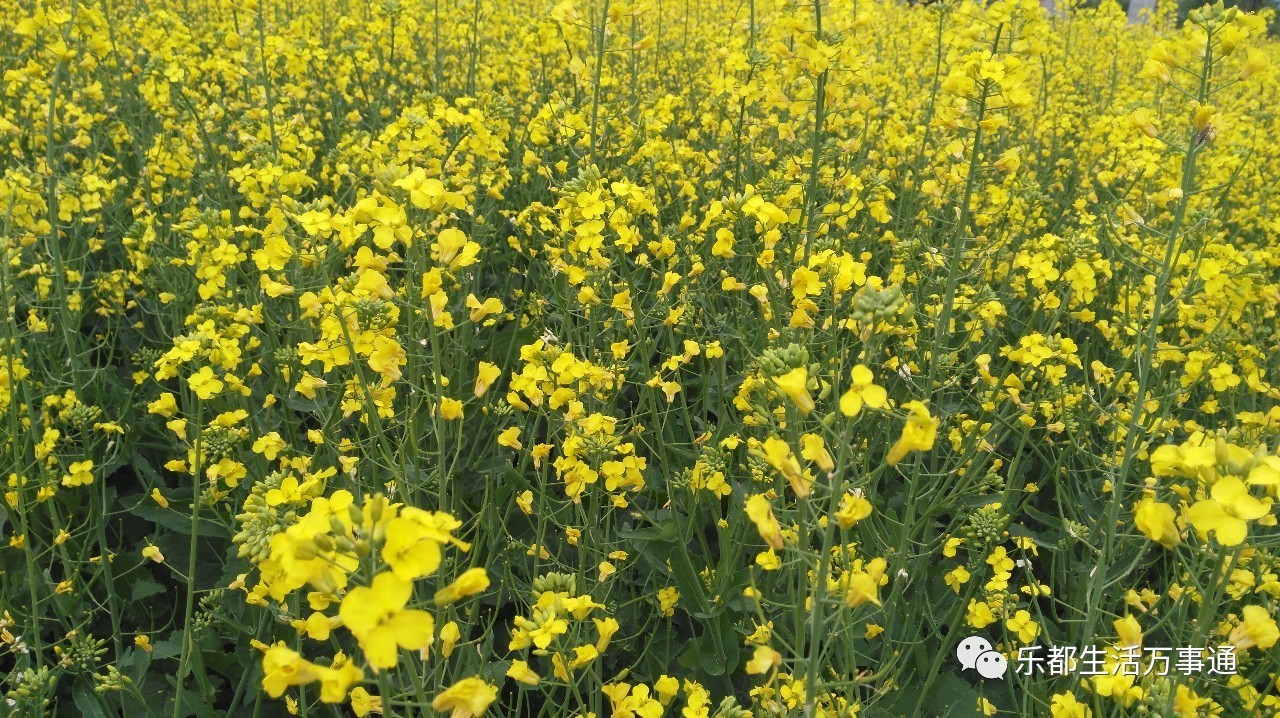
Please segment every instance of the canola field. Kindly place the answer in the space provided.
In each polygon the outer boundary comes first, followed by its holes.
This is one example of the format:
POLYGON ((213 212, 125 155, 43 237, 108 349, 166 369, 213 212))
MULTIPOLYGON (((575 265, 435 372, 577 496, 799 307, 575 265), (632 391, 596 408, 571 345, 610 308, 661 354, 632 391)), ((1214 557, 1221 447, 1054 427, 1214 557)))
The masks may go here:
POLYGON ((1280 715, 1280 455, 1280 47, 1267 30, 1275 16, 1206 5, 1180 21, 1170 6, 1132 24, 1119 4, 858 0, 0 0, 0 483, 0 714, 14 716, 714 718, 954 716, 1229 718, 1280 715))

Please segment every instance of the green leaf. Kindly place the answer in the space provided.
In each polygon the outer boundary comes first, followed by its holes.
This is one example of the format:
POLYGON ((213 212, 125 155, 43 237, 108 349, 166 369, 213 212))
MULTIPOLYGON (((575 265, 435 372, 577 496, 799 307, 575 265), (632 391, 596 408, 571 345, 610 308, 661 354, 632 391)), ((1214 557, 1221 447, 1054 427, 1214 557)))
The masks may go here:
POLYGON ((158 583, 146 577, 142 577, 133 582, 131 593, 131 602, 139 602, 145 599, 163 592, 164 588, 158 583))
POLYGON ((111 715, 103 709, 101 699, 93 690, 91 679, 85 678, 76 681, 72 695, 75 706, 85 718, 107 718, 111 715))

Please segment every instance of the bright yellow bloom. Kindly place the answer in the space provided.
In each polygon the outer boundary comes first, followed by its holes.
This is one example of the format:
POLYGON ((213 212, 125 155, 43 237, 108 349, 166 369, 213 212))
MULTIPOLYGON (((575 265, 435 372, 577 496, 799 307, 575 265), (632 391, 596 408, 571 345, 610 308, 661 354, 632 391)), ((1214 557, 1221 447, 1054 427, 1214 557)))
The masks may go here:
POLYGON ((1273 647, 1280 638, 1280 629, 1268 609, 1261 606, 1244 606, 1242 620, 1231 632, 1228 640, 1239 652, 1255 647, 1265 651, 1273 647))
POLYGON ((431 706, 437 712, 451 711, 450 718, 473 718, 483 715, 491 703, 496 699, 498 689, 478 677, 469 677, 455 683, 433 699, 431 706))
POLYGON ((1220 544, 1227 546, 1236 546, 1243 542, 1247 534, 1247 522, 1265 516, 1271 509, 1271 498, 1260 500, 1250 495, 1248 487, 1242 480, 1234 476, 1223 476, 1211 487, 1209 499, 1201 500, 1185 510, 1187 518, 1199 532, 1206 534, 1212 531, 1220 544))
POLYGON ((798 497, 805 498, 810 495, 812 479, 807 477, 787 442, 776 437, 769 437, 763 443, 761 448, 765 461, 772 467, 780 472, 787 480, 798 497))
POLYGON ((1034 640, 1040 632, 1040 628, 1027 610, 1018 610, 1015 615, 1006 620, 1005 625, 1008 630, 1017 636, 1022 643, 1027 644, 1034 640))
POLYGON ((445 605, 486 590, 491 583, 485 568, 478 567, 467 570, 450 584, 435 594, 434 601, 437 605, 445 605))
POLYGON ((148 412, 152 414, 156 414, 166 418, 171 418, 178 409, 175 397, 172 393, 166 392, 160 395, 156 400, 148 404, 148 412))
POLYGON ((771 505, 765 496, 758 494, 750 496, 745 502, 745 510, 748 517, 755 525, 762 539, 771 547, 776 550, 782 550, 783 542, 780 525, 774 516, 771 505))
POLYGON ((803 434, 801 438, 801 457, 814 463, 821 470, 825 472, 832 472, 835 468, 834 459, 826 448, 823 438, 816 434, 803 434))
POLYGON ((1134 521, 1138 529, 1152 541, 1160 544, 1167 549, 1173 548, 1180 541, 1180 533, 1175 523, 1176 513, 1172 506, 1148 497, 1140 501, 1136 506, 1134 512, 1134 521))
POLYGON ((364 687, 355 687, 350 694, 350 703, 352 710, 358 718, 364 718, 373 713, 382 713, 382 697, 371 695, 364 687))
POLYGON ((808 415, 816 406, 807 388, 808 376, 806 367, 798 367, 783 375, 773 378, 774 382, 789 398, 803 414, 808 415))
POLYGON ((484 395, 493 383, 499 378, 501 371, 498 366, 488 362, 480 362, 478 367, 474 390, 474 396, 478 398, 484 395))
POLYGON ((201 400, 209 400, 222 391, 225 385, 223 381, 219 380, 209 366, 205 366, 188 378, 188 384, 192 390, 201 400))
POLYGON ((840 509, 835 515, 838 525, 843 529, 850 529, 858 522, 870 516, 873 508, 870 502, 860 494, 847 494, 843 497, 840 509))
POLYGON ((868 562, 863 568, 850 570, 845 579, 845 603, 850 609, 869 602, 877 606, 882 606, 879 596, 879 589, 887 580, 885 573, 887 566, 887 560, 877 557, 868 562))
POLYGON ((412 585, 388 571, 375 576, 370 587, 358 587, 350 591, 341 603, 339 614, 344 624, 356 638, 370 665, 379 669, 393 668, 397 662, 397 647, 416 651, 431 642, 434 630, 434 621, 431 615, 423 611, 404 608, 412 593, 412 585))
POLYGON ((518 451, 522 449, 522 444, 519 439, 521 432, 520 427, 512 426, 502 431, 498 436, 497 443, 502 446, 518 451))
POLYGON ((447 421, 452 421, 462 418, 463 414, 463 403, 459 400, 452 398, 446 397, 441 399, 440 406, 440 414, 443 419, 447 421))
POLYGON ((1053 695, 1050 707, 1051 718, 1092 718, 1093 714, 1092 710, 1087 704, 1079 702, 1072 693, 1062 693, 1053 695))
POLYGON ((1143 634, 1142 627, 1135 617, 1127 613, 1124 618, 1114 620, 1113 625, 1119 638, 1118 645, 1122 647, 1131 646, 1141 646, 1143 634))
POLYGON ((937 421, 931 417, 927 408, 922 402, 913 400, 904 405, 908 412, 908 416, 901 436, 898 440, 890 449, 885 461, 891 466, 896 465, 911 451, 927 451, 932 448, 936 437, 937 421))
POLYGON ((302 658, 300 654, 286 647, 281 643, 267 649, 263 658, 263 674, 262 685, 267 695, 273 698, 279 698, 288 687, 308 684, 318 679, 318 666, 302 658))
POLYGON ((882 387, 874 384, 874 375, 871 370, 862 364, 857 364, 851 372, 852 383, 850 387, 842 396, 840 400, 840 409, 842 414, 852 417, 857 415, 864 405, 873 408, 883 408, 887 402, 887 391, 882 387))
POLYGON ((452 653, 456 642, 460 639, 461 635, 460 629, 455 621, 449 621, 440 630, 439 635, 441 642, 441 655, 447 659, 452 653))
POLYGON ((407 506, 386 526, 386 538, 380 553, 395 575, 403 581, 409 581, 432 573, 440 566, 442 546, 447 543, 461 544, 451 536, 451 532, 461 526, 460 522, 445 512, 429 512, 407 506))
POLYGON ((746 665, 745 669, 748 674, 753 675, 757 675, 764 674, 775 666, 781 665, 782 661, 781 654, 769 647, 770 646, 760 645, 755 648, 753 655, 746 665))
POLYGON ((531 670, 526 661, 520 660, 516 660, 512 662, 505 675, 510 678, 518 682, 528 685, 537 685, 540 680, 538 674, 531 670))
POLYGON ((94 465, 93 460, 85 460, 71 463, 68 468, 68 474, 63 476, 61 480, 61 484, 66 487, 72 487, 85 486, 93 483, 94 478, 92 472, 94 465))

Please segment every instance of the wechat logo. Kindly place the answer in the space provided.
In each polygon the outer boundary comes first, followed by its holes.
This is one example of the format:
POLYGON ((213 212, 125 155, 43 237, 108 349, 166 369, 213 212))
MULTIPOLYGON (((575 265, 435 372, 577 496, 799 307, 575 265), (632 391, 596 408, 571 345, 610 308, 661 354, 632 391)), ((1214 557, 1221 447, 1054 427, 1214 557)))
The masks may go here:
POLYGON ((977 635, 966 639, 959 644, 956 649, 956 656, 964 670, 973 669, 985 679, 1002 679, 1007 671, 1007 659, 1001 654, 993 650, 992 643, 977 635))

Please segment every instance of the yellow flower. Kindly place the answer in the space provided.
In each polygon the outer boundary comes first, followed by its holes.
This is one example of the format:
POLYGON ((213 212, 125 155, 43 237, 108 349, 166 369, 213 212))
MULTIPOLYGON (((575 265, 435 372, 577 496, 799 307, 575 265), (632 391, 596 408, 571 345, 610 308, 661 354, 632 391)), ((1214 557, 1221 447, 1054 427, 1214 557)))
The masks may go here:
POLYGON ((134 641, 135 645, 147 652, 152 652, 153 648, 149 636, 142 634, 135 635, 134 641))
POLYGON ((287 444, 278 432, 273 431, 255 440, 251 448, 254 452, 260 454, 269 461, 274 461, 282 450, 286 448, 287 444))
POLYGON ((657 595, 660 611, 663 616, 670 616, 674 615, 674 610, 678 603, 680 596, 679 591, 674 587, 667 587, 659 591, 657 595))
POLYGON ((1280 638, 1280 629, 1269 611, 1261 606, 1246 606, 1243 610, 1243 616, 1240 623, 1231 632, 1229 638, 1230 643, 1239 651, 1245 650, 1256 647, 1265 651, 1273 647, 1280 638))
POLYGON ((679 684, 678 680, 670 676, 664 674, 657 679, 654 683, 654 691, 658 694, 659 700, 663 705, 669 704, 679 692, 679 684))
POLYGON ((320 700, 324 703, 333 704, 344 702, 351 687, 364 679, 364 672, 346 660, 339 663, 339 658, 335 657, 333 666, 326 668, 320 666, 317 670, 317 677, 321 684, 320 700))
POLYGON ((502 431, 498 436, 497 443, 501 446, 509 448, 518 451, 522 449, 522 445, 519 439, 521 432, 520 427, 512 426, 502 431))
POLYGON ((967 621, 970 626, 977 629, 984 628, 997 620, 995 615, 991 607, 988 603, 975 599, 971 599, 967 611, 967 621))
POLYGON ((1079 702, 1070 692, 1053 695, 1050 707, 1051 718, 1092 718, 1093 713, 1087 704, 1079 702))
POLYGON ((500 376, 501 372, 498 366, 488 362, 480 362, 478 368, 473 395, 478 398, 484 395, 493 383, 500 376))
POLYGON ((166 392, 159 396, 156 400, 148 404, 148 412, 152 414, 157 414, 165 418, 171 418, 178 409, 176 402, 175 397, 172 393, 166 392))
POLYGON ((842 396, 840 400, 840 409, 842 414, 852 417, 857 415, 864 405, 873 408, 883 408, 887 401, 887 394, 884 388, 874 384, 874 376, 870 369, 863 365, 859 364, 852 369, 852 385, 842 396))
POLYGON ((75 487, 88 485, 92 483, 94 478, 92 472, 94 464, 93 460, 85 460, 71 463, 68 468, 68 474, 62 477, 61 484, 66 487, 75 487))
POLYGON ((613 718, 659 718, 664 712, 663 706, 656 700, 652 698, 648 687, 642 684, 631 686, 625 683, 603 685, 602 692, 610 699, 613 718))
POLYGON ((440 566, 442 544, 459 542, 451 536, 451 532, 462 524, 445 512, 429 512, 406 506, 399 515, 387 524, 381 555, 398 578, 406 582, 432 573, 440 566))
POLYGON ((369 367, 380 375, 387 382, 399 380, 402 376, 401 368, 407 361, 407 354, 403 347, 393 338, 383 336, 379 336, 373 339, 373 349, 367 360, 369 367))
POLYGON ((439 634, 441 641, 441 655, 447 659, 452 653, 455 645, 461 636, 460 630, 456 622, 450 621, 442 627, 439 634))
POLYGON ((959 594, 962 586, 970 580, 971 576, 964 566, 958 566, 944 576, 944 581, 955 593, 959 594))
POLYGON ((165 557, 159 548, 148 543, 148 545, 142 549, 141 554, 146 558, 156 563, 164 563, 165 557))
POLYGON ((1026 610, 1018 610, 1013 617, 1006 620, 1005 625, 1008 630, 1018 636, 1022 643, 1028 644, 1036 638, 1040 631, 1040 627, 1026 610))
POLYGON ((1271 498, 1260 500, 1250 495, 1248 488, 1242 480, 1234 476, 1223 476, 1211 487, 1209 499, 1201 500, 1185 510, 1187 517, 1198 531, 1204 534, 1213 531, 1220 545, 1235 546, 1243 542, 1247 534, 1247 521, 1261 518, 1271 510, 1271 498))
POLYGON ((490 584, 490 580, 484 568, 476 567, 467 570, 449 585, 435 593, 434 602, 438 605, 445 605, 486 590, 490 584))
POLYGON ((358 718, 364 718, 372 713, 382 713, 382 698, 379 696, 373 696, 367 690, 362 687, 355 687, 350 694, 350 703, 352 710, 358 718))
POLYGON ((340 606, 339 615, 345 625, 356 638, 370 665, 377 669, 393 668, 397 662, 397 647, 415 651, 425 646, 431 641, 434 630, 434 619, 424 611, 404 608, 412 593, 412 585, 389 572, 376 575, 370 587, 357 587, 347 594, 340 606))
POLYGON ((598 650, 592 645, 582 645, 574 648, 574 657, 569 666, 569 670, 576 670, 587 665, 599 656, 598 650))
POLYGON ((1134 521, 1138 529, 1152 541, 1160 544, 1167 549, 1173 548, 1180 541, 1180 533, 1175 522, 1176 512, 1172 506, 1148 497, 1139 502, 1136 506, 1134 512, 1134 521))
POLYGON ((446 397, 441 399, 440 406, 440 412, 441 416, 444 420, 451 421, 462 418, 463 414, 463 404, 460 400, 446 397))
POLYGON ((801 457, 814 463, 821 470, 825 472, 832 472, 835 467, 834 459, 826 448, 822 437, 816 434, 803 434, 801 438, 801 457))
POLYGON ((533 671, 529 667, 526 661, 520 660, 516 660, 512 662, 505 675, 510 678, 518 682, 528 685, 537 685, 541 678, 533 671))
POLYGON ((209 400, 223 390, 225 384, 215 376, 213 371, 209 366, 205 366, 190 376, 187 380, 190 387, 201 400, 209 400))
POLYGON ((798 367, 783 375, 773 379, 774 383, 784 392, 803 414, 807 415, 814 409, 815 404, 807 388, 808 376, 806 367, 798 367))
POLYGON ((603 653, 609 644, 613 635, 620 629, 620 625, 616 619, 609 617, 604 619, 594 618, 592 619, 598 633, 599 637, 595 646, 598 652, 603 653))
POLYGON ((267 695, 273 698, 279 698, 288 687, 308 684, 318 679, 318 666, 304 659, 296 652, 280 643, 267 649, 263 658, 263 674, 262 685, 267 695))
POLYGON ((756 646, 752 657, 746 665, 745 669, 748 674, 755 675, 759 675, 765 673, 775 666, 781 665, 782 661, 782 655, 766 645, 756 646))
POLYGON ((873 508, 870 502, 859 493, 857 494, 847 494, 843 497, 840 509, 835 515, 838 525, 843 529, 850 529, 858 522, 870 516, 873 508))
POLYGON ((868 602, 878 606, 882 605, 879 596, 879 588, 886 581, 885 572, 887 568, 887 560, 877 557, 868 562, 865 567, 849 571, 846 575, 845 603, 848 607, 853 608, 868 602))
POLYGON ((772 511, 772 507, 765 496, 758 494, 749 497, 745 504, 745 510, 748 517, 756 526, 761 538, 772 548, 776 550, 782 550, 783 542, 780 526, 772 511))
POLYGON ((806 477, 802 468, 792 452, 790 445, 784 440, 774 437, 770 437, 763 442, 761 448, 763 457, 767 463, 782 474, 787 479, 793 490, 799 498, 805 498, 811 494, 810 486, 812 479, 806 477))
POLYGON ((1141 646, 1142 642, 1143 632, 1141 626, 1135 617, 1127 613, 1124 618, 1114 620, 1113 625, 1119 638, 1118 645, 1122 647, 1135 646, 1141 646))
POLYGON ((431 705, 436 712, 452 711, 449 718, 473 718, 484 714, 489 706, 497 697, 497 688, 487 683, 477 676, 460 680, 435 697, 431 705))
POLYGON ((927 451, 932 448, 936 437, 937 421, 931 417, 927 408, 922 402, 913 400, 904 405, 908 412, 907 420, 903 428, 903 433, 896 443, 891 447, 885 460, 891 467, 899 462, 911 451, 927 451))

